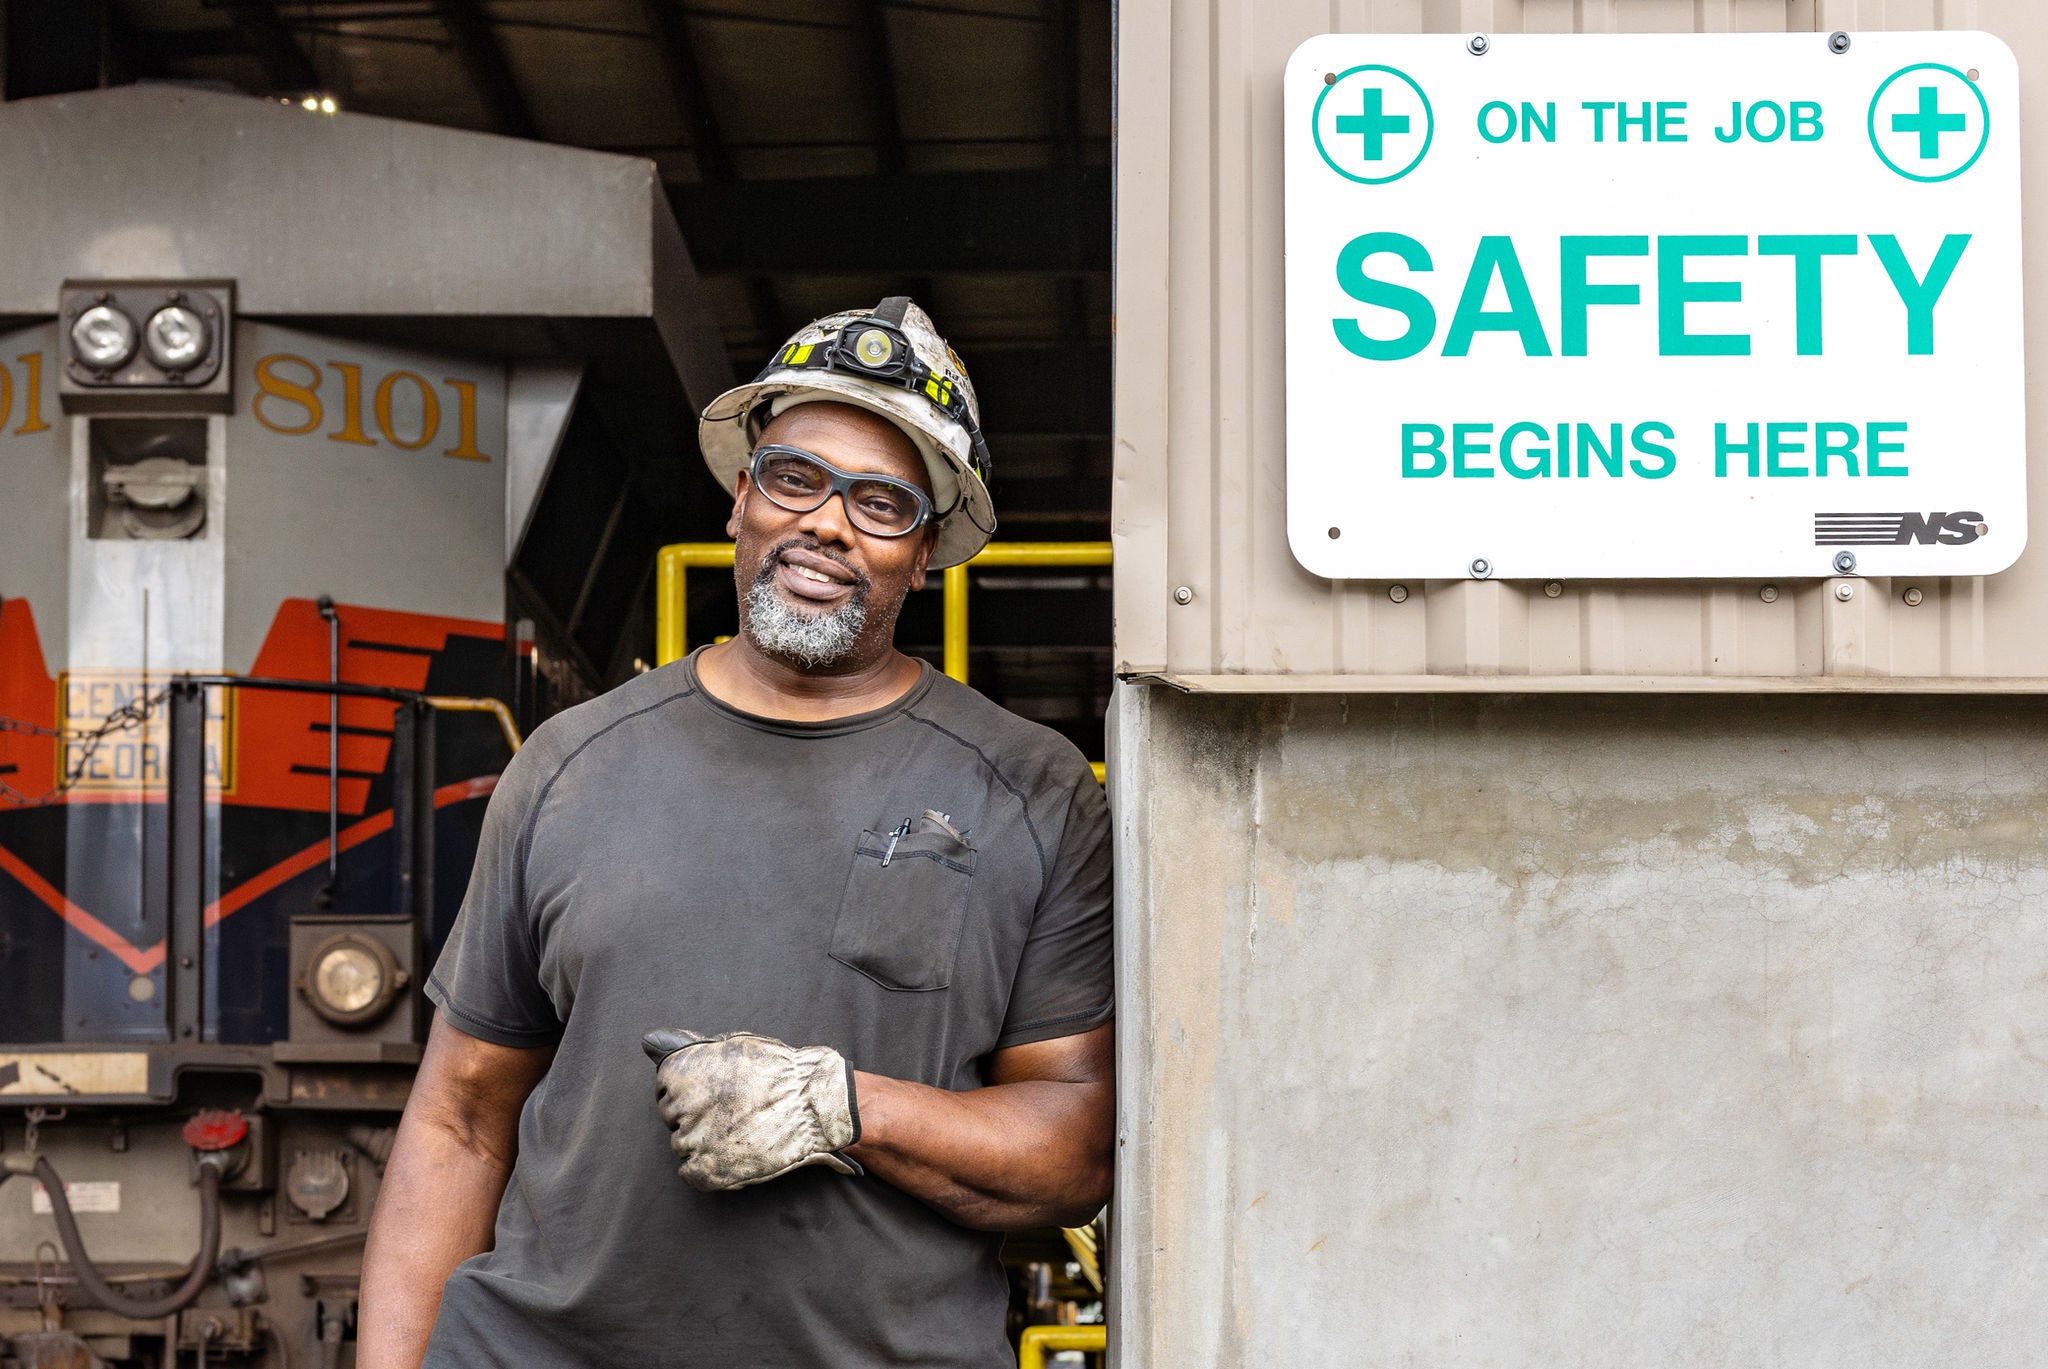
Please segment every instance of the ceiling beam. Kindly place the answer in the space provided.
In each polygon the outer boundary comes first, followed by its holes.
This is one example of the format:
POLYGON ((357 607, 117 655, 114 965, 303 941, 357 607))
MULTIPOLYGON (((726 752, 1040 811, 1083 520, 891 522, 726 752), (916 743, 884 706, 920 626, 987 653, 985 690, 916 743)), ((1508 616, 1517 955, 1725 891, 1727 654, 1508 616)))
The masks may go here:
POLYGON ((100 6, 80 4, 60 5, 19 0, 0 2, 0 40, 4 40, 4 98, 15 99, 93 89, 105 84, 104 31, 100 6))
POLYGON ((252 43, 237 27, 200 29, 154 30, 131 30, 131 43, 138 55, 161 70, 150 74, 161 74, 169 69, 168 64, 216 58, 241 56, 253 51, 252 43))
POLYGON ((497 34, 479 0, 437 0, 436 13, 454 43, 458 57, 496 132, 532 139, 542 136, 525 98, 519 88, 497 34))
MULTIPOLYGON (((1111 427, 1111 361, 1109 347, 1099 344, 1079 346, 980 348, 963 341, 958 347, 973 382, 981 408, 983 425, 993 442, 998 435, 1108 435, 1111 427)), ((1001 452, 995 452, 999 476, 1001 472, 1001 452)))
MULTIPOLYGON (((1080 70, 1080 0, 1047 0, 1043 81, 1055 170, 1068 175, 1078 174, 1083 164, 1080 70)), ((1088 337, 1087 284, 1079 277, 1067 276, 1055 282, 1059 336, 1071 345, 1088 337)))
POLYGON ((318 90, 321 84, 316 68, 271 0, 225 0, 224 6, 247 49, 255 56, 264 73, 271 94, 295 94, 318 90))
POLYGON ((785 311, 778 292, 772 280, 764 274, 750 273, 746 279, 749 310, 755 329, 766 341, 768 351, 778 347, 790 334, 785 311))
POLYGON ((687 18, 677 0, 643 0, 643 10, 662 63, 665 79, 680 116, 703 181, 724 182, 735 178, 732 157, 710 101, 687 18))
POLYGON ((855 11, 855 32, 858 45, 859 83, 866 95, 876 139, 877 171, 883 175, 897 175, 905 169, 905 147, 884 0, 858 0, 855 11))
POLYGON ((1055 163, 1062 170, 1076 169, 1081 165, 1080 20, 1078 0, 1047 0, 1045 66, 1043 86, 1047 102, 1048 125, 1052 135, 1055 163))
POLYGON ((698 270, 925 274, 948 271, 1108 271, 1110 264, 1110 179, 1106 168, 1082 168, 1070 174, 1043 171, 946 173, 669 185, 670 200, 698 270))
MULTIPOLYGON (((642 0, 642 8, 661 63, 663 73, 703 182, 728 183, 737 177, 732 154, 719 124, 702 73, 702 69, 687 17, 677 0, 642 0)), ((746 279, 747 302, 754 327, 774 347, 786 336, 785 313, 773 281, 757 272, 746 279)))

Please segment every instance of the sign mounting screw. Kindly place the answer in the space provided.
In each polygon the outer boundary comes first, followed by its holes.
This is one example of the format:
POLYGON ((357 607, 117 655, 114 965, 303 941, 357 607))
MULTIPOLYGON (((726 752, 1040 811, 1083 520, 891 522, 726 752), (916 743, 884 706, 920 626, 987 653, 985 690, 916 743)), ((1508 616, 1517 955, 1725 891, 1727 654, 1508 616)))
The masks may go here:
POLYGON ((1187 586, 1180 586, 1173 591, 1173 598, 1176 603, 1184 606, 1192 602, 1194 594, 1191 588, 1187 586))
POLYGON ((1564 588, 1562 582, 1557 580, 1551 580, 1544 583, 1543 590, 1545 597, 1553 599, 1561 597, 1564 588))
POLYGON ((1387 594, 1390 601, 1397 604, 1405 602, 1410 596, 1410 591, 1405 584, 1396 583, 1389 586, 1387 594))
POLYGON ((1904 602, 1907 606, 1918 607, 1924 600, 1924 593, 1918 586, 1906 588, 1902 596, 1904 602))
POLYGON ((1857 565, 1857 558, 1853 552, 1845 550, 1836 554, 1833 559, 1833 567, 1838 573, 1847 574, 1854 572, 1857 565))
POLYGON ((1487 558, 1476 558, 1470 564, 1469 571, 1474 578, 1483 579, 1487 578, 1493 573, 1493 565, 1487 558))
POLYGON ((1781 593, 1776 585, 1763 585, 1759 591, 1759 596, 1761 601, 1768 604, 1777 602, 1781 593))
POLYGON ((1475 56, 1484 56, 1490 49, 1490 41, 1485 34, 1474 34, 1469 40, 1467 46, 1470 53, 1475 56))
POLYGON ((1831 52, 1837 55, 1845 54, 1851 46, 1851 39, 1848 33, 1841 31, 1835 31, 1828 37, 1828 47, 1831 52))
POLYGON ((1855 592, 1854 584, 1847 582, 1842 582, 1835 585, 1834 596, 1838 601, 1846 603, 1853 599, 1855 592))

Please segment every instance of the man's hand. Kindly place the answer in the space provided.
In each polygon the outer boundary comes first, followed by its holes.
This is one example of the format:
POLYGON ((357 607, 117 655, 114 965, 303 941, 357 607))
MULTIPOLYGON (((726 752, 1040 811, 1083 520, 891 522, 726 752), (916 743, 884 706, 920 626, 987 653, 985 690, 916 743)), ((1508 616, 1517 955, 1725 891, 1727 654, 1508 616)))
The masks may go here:
POLYGON ((705 1037, 682 1029, 662 1029, 645 1034, 642 1047, 655 1062, 660 1115, 670 1129, 670 1146, 682 1162, 678 1172, 694 1188, 707 1192, 735 1189, 769 1181, 806 1165, 823 1164, 847 1174, 860 1173, 858 1166, 836 1153, 860 1139, 852 1069, 835 1049, 821 1046, 794 1048, 778 1040, 744 1031, 705 1037))

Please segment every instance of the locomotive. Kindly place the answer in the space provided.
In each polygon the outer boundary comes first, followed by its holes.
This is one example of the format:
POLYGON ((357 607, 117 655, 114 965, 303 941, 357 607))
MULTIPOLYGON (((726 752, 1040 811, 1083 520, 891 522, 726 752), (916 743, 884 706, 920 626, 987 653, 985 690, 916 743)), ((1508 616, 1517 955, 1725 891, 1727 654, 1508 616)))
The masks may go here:
POLYGON ((0 111, 0 420, 0 679, 0 1360, 11 1366, 350 1363, 361 1241, 427 1025, 420 985, 460 903, 487 795, 520 736, 552 703, 631 668, 657 527, 701 489, 688 415, 730 381, 729 366, 653 168, 646 161, 180 88, 135 86, 10 104, 0 111))

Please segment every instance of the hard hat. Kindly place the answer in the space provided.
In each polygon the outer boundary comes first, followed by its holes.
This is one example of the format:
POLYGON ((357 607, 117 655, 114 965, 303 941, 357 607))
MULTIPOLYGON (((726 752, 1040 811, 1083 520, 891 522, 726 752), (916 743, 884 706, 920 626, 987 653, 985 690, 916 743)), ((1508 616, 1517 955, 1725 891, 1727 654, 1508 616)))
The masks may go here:
POLYGON ((929 567, 936 570, 970 560, 992 537, 997 523, 987 485, 992 463, 980 430, 978 402, 963 365, 936 330, 929 316, 906 296, 885 298, 874 310, 843 312, 815 321, 789 338, 754 380, 722 393, 707 406, 700 420, 700 445, 710 470, 726 490, 734 491, 739 474, 748 468, 759 433, 771 418, 803 402, 836 401, 863 407, 897 424, 918 448, 930 477, 938 531, 929 567))

